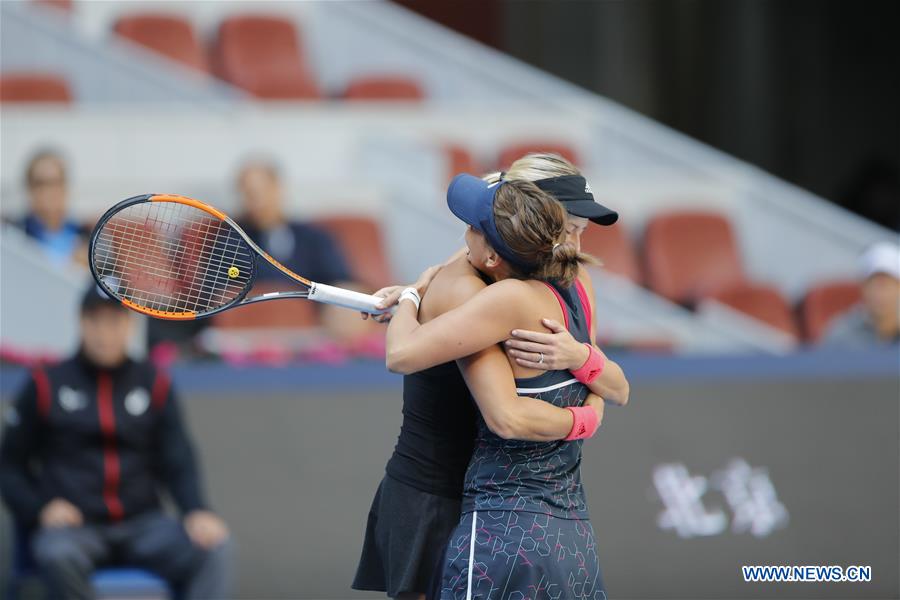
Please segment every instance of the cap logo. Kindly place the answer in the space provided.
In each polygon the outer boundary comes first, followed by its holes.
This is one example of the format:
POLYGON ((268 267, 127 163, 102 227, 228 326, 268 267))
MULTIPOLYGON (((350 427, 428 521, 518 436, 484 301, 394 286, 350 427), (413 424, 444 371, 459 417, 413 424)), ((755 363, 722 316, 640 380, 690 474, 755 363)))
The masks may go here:
POLYGON ((593 192, 591 186, 590 187, 589 183, 585 182, 585 186, 584 191, 586 193, 592 194, 593 196, 593 192))

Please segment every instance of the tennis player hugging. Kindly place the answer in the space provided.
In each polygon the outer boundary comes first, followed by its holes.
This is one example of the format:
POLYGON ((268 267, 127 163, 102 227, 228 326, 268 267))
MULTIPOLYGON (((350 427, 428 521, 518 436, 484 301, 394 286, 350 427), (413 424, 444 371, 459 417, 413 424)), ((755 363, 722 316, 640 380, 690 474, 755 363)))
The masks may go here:
POLYGON ((428 269, 413 286, 383 288, 384 306, 398 304, 387 331, 387 367, 404 375, 402 431, 372 505, 354 589, 386 591, 393 598, 488 599, 606 599, 606 594, 580 476, 582 441, 594 435, 602 419, 604 402, 626 405, 630 388, 621 368, 594 346, 593 289, 584 265, 593 260, 580 252, 580 235, 590 221, 609 226, 618 215, 594 201, 588 185, 574 166, 556 155, 534 154, 518 159, 507 172, 480 179, 464 173, 452 180, 447 195, 450 211, 469 226, 465 238, 467 247, 442 266, 428 269))

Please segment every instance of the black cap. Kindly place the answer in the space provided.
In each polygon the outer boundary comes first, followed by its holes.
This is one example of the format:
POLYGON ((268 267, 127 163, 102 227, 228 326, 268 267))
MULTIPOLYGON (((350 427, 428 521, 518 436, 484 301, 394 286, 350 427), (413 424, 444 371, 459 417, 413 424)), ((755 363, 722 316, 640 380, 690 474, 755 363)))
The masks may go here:
POLYGON ((111 297, 96 284, 91 284, 85 291, 82 297, 80 306, 82 313, 91 311, 99 307, 106 306, 127 310, 119 301, 111 297))
POLYGON ((618 213, 596 202, 591 189, 584 177, 579 175, 569 175, 538 180, 533 182, 537 187, 546 192, 562 203, 568 213, 577 216, 587 218, 591 221, 600 225, 608 226, 614 224, 618 218, 618 213))

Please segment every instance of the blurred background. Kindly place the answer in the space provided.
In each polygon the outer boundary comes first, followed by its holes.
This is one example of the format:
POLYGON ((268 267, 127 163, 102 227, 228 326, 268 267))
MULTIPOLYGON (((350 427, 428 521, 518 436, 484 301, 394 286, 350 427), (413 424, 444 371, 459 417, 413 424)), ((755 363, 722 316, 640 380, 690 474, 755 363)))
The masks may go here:
MULTIPOLYGON (((98 216, 120 199, 144 193, 174 193, 200 198, 238 217, 273 254, 310 278, 366 290, 409 281, 462 246, 462 227, 445 208, 444 191, 453 173, 500 170, 528 151, 555 151, 581 167, 599 201, 621 213, 614 228, 588 227, 582 244, 604 264, 594 270, 599 345, 621 363, 632 384, 631 404, 607 412, 602 432, 585 446, 584 475, 608 590, 622 598, 897 597, 900 592, 900 391, 898 339, 900 192, 900 31, 896 4, 764 0, 588 2, 486 0, 330 2, 21 0, 0 2, 0 213, 3 217, 0 292, 0 395, 7 404, 27 380, 27 366, 62 359, 78 347, 78 300, 87 283, 86 239, 98 216), (865 584, 744 584, 739 572, 743 564, 872 565, 873 581, 865 584), (298 230, 328 239, 328 254, 311 258, 297 242, 298 230)), ((171 370, 195 438, 211 503, 230 525, 237 545, 238 594, 247 598, 378 598, 349 590, 371 499, 400 427, 400 379, 383 368, 383 328, 351 314, 320 311, 310 303, 281 301, 230 311, 195 325, 141 321, 132 353, 171 370), (330 439, 328 423, 352 422, 345 440, 330 439)), ((19 576, 16 535, 7 517, 0 536, 2 585, 19 576)))

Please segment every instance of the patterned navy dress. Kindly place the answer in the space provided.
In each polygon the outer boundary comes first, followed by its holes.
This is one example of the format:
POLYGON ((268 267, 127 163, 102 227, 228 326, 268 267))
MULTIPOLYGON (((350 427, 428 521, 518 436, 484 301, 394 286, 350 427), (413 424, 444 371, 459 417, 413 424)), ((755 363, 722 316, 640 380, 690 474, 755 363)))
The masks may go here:
MULTIPOLYGON (((442 578, 433 595, 445 600, 557 600, 568 599, 605 600, 606 596, 600 569, 593 529, 589 520, 580 474, 582 441, 533 442, 501 439, 489 430, 480 416, 475 447, 466 475, 461 521, 453 532, 444 557, 442 578)), ((581 406, 589 391, 567 371, 549 371, 536 377, 516 380, 519 394, 538 398, 560 407, 581 406)), ((569 289, 553 288, 565 314, 567 328, 578 341, 589 342, 590 310, 583 288, 578 283, 569 289)))

